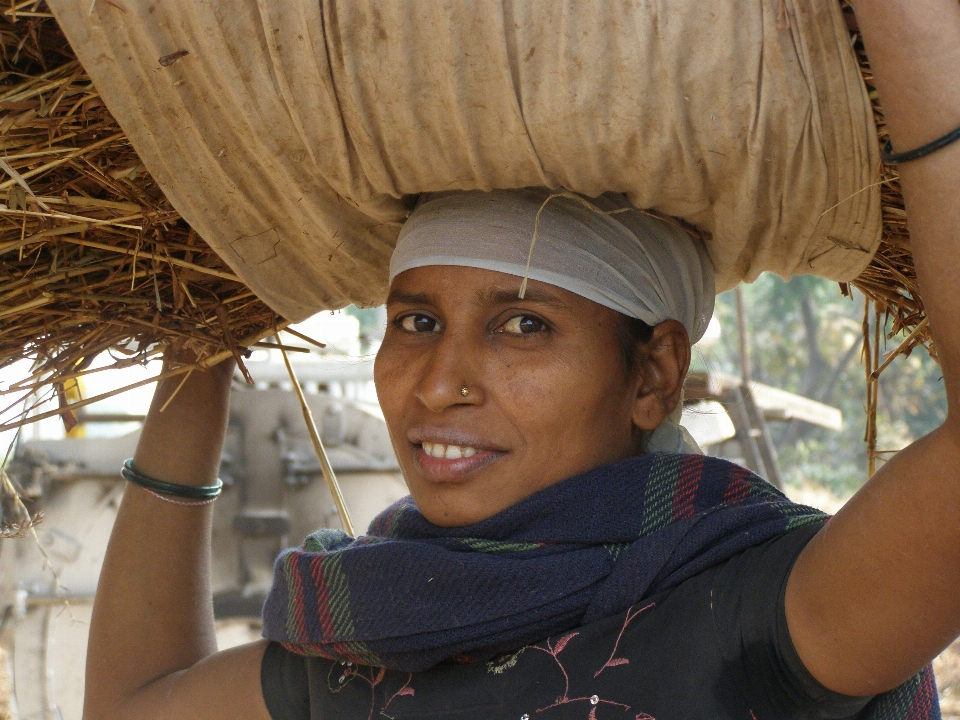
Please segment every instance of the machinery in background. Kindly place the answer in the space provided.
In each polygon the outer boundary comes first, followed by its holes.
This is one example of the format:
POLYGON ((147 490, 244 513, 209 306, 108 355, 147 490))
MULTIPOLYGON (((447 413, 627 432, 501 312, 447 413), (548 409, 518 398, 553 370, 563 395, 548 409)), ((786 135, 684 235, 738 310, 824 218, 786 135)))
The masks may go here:
MULTIPOLYGON (((0 642, 7 652, 14 697, 12 715, 18 720, 81 720, 84 662, 91 607, 106 547, 125 483, 117 473, 122 462, 133 455, 140 430, 120 437, 29 441, 18 446, 7 472, 22 490, 31 511, 42 511, 44 518, 36 530, 39 543, 27 538, 0 545, 0 606, 3 610, 0 642)), ((340 528, 339 518, 305 428, 300 407, 281 365, 251 362, 250 367, 260 386, 235 390, 231 398, 230 421, 220 467, 225 490, 214 506, 213 547, 214 606, 221 648, 259 638, 259 618, 277 554, 319 528, 340 528)), ((309 392, 306 396, 357 529, 366 527, 378 511, 407 494, 379 407, 350 399, 352 388, 372 380, 372 362, 312 356, 309 362, 297 362, 297 374, 309 392)), ((85 422, 128 421, 136 417, 86 415, 85 422)))

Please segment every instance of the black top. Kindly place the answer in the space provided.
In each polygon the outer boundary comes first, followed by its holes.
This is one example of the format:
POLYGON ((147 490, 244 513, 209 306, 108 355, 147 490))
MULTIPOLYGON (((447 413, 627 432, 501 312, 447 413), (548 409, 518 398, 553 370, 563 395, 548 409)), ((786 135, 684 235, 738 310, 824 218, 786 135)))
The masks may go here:
POLYGON ((805 528, 756 546, 621 614, 571 631, 487 663, 465 664, 446 663, 421 673, 398 672, 298 656, 273 642, 267 647, 261 671, 263 695, 273 720, 375 720, 404 718, 478 720, 770 720, 854 718, 870 699, 846 697, 824 689, 804 668, 788 635, 784 607, 785 585, 795 559, 819 527, 805 528))

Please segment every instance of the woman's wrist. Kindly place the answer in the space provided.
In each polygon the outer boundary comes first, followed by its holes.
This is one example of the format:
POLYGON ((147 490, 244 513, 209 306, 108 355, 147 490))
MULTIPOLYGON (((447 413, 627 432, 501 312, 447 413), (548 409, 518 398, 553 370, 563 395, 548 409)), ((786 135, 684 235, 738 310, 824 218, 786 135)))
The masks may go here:
POLYGON ((874 79, 880 94, 894 149, 907 150, 924 145, 950 132, 960 125, 960 85, 956 81, 955 67, 960 58, 960 5, 954 0, 851 0, 874 72, 874 79))
POLYGON ((134 458, 134 464, 139 471, 166 482, 190 485, 212 485, 216 480, 229 411, 229 396, 232 379, 233 361, 227 361, 207 370, 195 370, 168 378, 158 387, 145 422, 134 458))

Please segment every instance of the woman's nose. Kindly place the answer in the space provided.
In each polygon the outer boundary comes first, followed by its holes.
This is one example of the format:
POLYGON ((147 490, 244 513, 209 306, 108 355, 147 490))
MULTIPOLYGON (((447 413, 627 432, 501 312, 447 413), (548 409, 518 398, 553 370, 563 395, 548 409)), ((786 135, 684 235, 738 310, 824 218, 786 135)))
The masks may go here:
POLYGON ((425 366, 416 390, 415 395, 425 407, 432 412, 440 412, 452 406, 477 404, 482 397, 482 386, 474 371, 478 365, 477 361, 480 350, 460 334, 446 334, 433 346, 431 354, 425 366))

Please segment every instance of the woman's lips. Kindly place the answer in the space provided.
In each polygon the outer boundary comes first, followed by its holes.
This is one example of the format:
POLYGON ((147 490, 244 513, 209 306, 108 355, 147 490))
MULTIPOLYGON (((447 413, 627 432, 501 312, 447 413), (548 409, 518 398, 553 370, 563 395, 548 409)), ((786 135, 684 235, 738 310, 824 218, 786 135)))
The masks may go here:
POLYGON ((454 482, 465 479, 468 475, 500 459, 506 453, 498 451, 470 446, 427 442, 415 446, 415 460, 421 473, 426 479, 437 482, 454 482))

